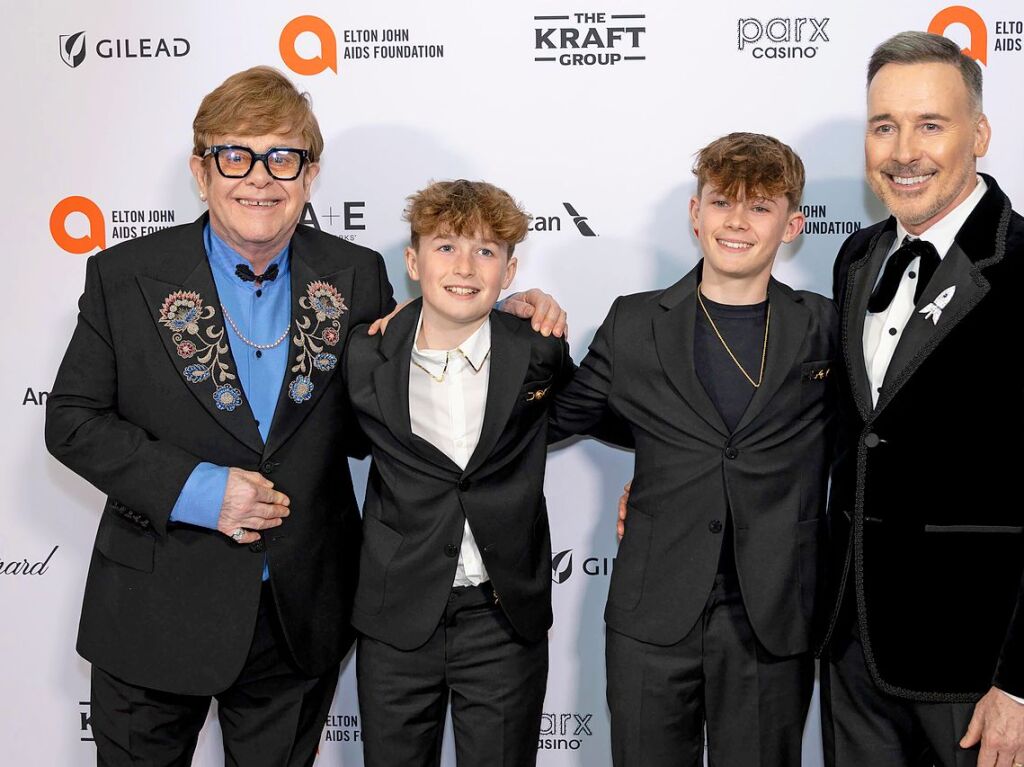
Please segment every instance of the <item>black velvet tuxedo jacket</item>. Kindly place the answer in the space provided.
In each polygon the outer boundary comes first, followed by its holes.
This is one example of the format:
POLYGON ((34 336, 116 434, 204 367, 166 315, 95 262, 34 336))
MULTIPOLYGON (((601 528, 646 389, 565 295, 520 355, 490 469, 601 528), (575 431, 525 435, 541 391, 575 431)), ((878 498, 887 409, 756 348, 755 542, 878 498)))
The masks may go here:
POLYGON ((491 343, 489 379, 482 430, 475 450, 464 471, 429 442, 412 433, 409 405, 410 357, 422 301, 418 298, 392 320, 383 338, 354 332, 346 352, 345 372, 353 409, 372 446, 372 461, 363 512, 363 540, 352 622, 358 631, 406 651, 425 643, 439 623, 452 589, 466 519, 471 528, 501 606, 516 632, 529 641, 541 640, 552 623, 550 534, 543 491, 548 405, 553 394, 574 370, 565 341, 535 333, 528 322, 497 311, 490 313, 491 343))
POLYGON ((829 384, 836 341, 837 318, 832 302, 822 296, 792 289, 772 279, 768 291, 771 313, 764 381, 731 435, 696 375, 693 354, 699 276, 702 264, 668 289, 617 298, 571 383, 554 399, 551 432, 556 437, 585 431, 608 409, 630 427, 635 445, 635 468, 625 535, 620 545, 611 580, 605 618, 609 628, 645 642, 666 646, 682 639, 702 615, 717 569, 728 507, 734 521, 735 556, 744 602, 758 639, 773 655, 792 655, 810 649, 819 574, 819 540, 823 535, 830 432, 829 384))
POLYGON ((877 685, 890 694, 923 701, 970 701, 994 685, 1015 695, 1024 695, 1024 607, 1021 603, 1021 577, 1024 570, 1024 513, 1020 506, 1021 435, 1024 430, 1024 358, 1021 353, 1021 314, 1024 285, 1024 223, 993 179, 985 175, 989 189, 964 224, 924 292, 897 345, 876 406, 872 407, 862 342, 867 301, 884 258, 897 233, 893 217, 854 234, 844 244, 835 263, 834 288, 842 319, 842 369, 837 372, 842 447, 833 478, 829 516, 832 535, 832 613, 825 642, 855 611, 867 664, 877 685), (950 286, 956 291, 935 322, 921 311, 950 286))
POLYGON ((381 257, 374 252, 300 225, 291 240, 292 350, 266 445, 246 401, 230 410, 232 392, 213 394, 223 384, 240 389, 234 365, 203 240, 205 215, 197 221, 117 245, 89 259, 78 323, 47 403, 46 438, 49 450, 62 462, 109 496, 100 521, 85 591, 78 643, 81 656, 131 684, 184 694, 211 694, 229 687, 243 666, 253 636, 265 555, 269 561, 275 603, 287 644, 300 668, 311 675, 323 673, 340 660, 350 645, 349 612, 355 582, 361 525, 345 453, 364 450, 353 424, 344 386, 336 371, 312 366, 310 340, 338 356, 350 328, 390 312, 394 302, 381 257), (261 472, 291 499, 291 515, 252 546, 241 546, 214 530, 168 522, 170 513, 187 478, 200 461, 261 472), (195 366, 213 362, 213 375, 204 380, 195 366), (290 386, 300 374, 313 386, 290 386), (294 370, 299 355, 305 358, 304 369, 294 370))

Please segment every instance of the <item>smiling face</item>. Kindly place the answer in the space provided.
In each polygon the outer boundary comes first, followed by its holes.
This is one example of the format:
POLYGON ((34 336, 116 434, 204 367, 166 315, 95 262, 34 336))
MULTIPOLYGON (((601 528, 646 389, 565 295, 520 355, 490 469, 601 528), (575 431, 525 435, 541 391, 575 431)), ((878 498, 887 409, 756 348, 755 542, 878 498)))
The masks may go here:
POLYGON ((451 349, 456 347, 476 330, 487 317, 501 291, 510 285, 516 272, 517 258, 508 256, 508 244, 494 241, 489 234, 477 233, 471 236, 462 236, 439 233, 419 236, 417 247, 409 247, 404 251, 409 277, 420 283, 423 297, 423 317, 421 343, 422 348, 451 349))
POLYGON ((742 193, 739 199, 728 198, 708 183, 690 202, 690 215, 704 258, 702 280, 709 285, 721 285, 728 282, 748 282, 766 290, 772 267, 781 242, 791 242, 802 230, 805 216, 797 210, 790 210, 789 200, 784 196, 748 199, 742 193))
POLYGON ((865 163, 867 180, 877 196, 911 234, 920 234, 945 216, 970 195, 976 184, 976 159, 986 153, 990 137, 990 129, 986 118, 973 105, 967 88, 957 68, 947 63, 930 62, 911 64, 887 64, 880 68, 868 87, 868 119, 865 143, 865 163))
MULTIPOLYGON (((310 187, 319 170, 317 163, 307 163, 297 178, 290 181, 280 181, 270 176, 262 162, 257 162, 245 178, 225 178, 218 170, 213 157, 202 158, 192 155, 190 166, 201 192, 208 201, 211 227, 215 233, 237 252, 257 267, 265 264, 284 248, 294 232, 305 204, 309 199, 310 187)), ((257 136, 227 134, 216 136, 211 145, 229 144, 250 147, 255 153, 263 153, 273 147, 307 148, 298 134, 268 134, 257 136)))

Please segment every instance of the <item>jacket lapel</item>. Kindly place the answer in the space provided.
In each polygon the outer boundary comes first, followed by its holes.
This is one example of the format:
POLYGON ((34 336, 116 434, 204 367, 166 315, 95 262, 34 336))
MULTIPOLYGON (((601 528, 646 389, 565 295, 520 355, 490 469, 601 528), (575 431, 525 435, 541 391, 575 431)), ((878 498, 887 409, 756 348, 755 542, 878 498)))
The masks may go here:
POLYGON ((973 310, 989 291, 990 285, 982 269, 1003 259, 1008 225, 1012 210, 1010 202, 990 176, 984 176, 988 189, 957 234, 953 243, 930 281, 907 324, 888 368, 876 412, 883 410, 907 381, 948 334, 973 310))
POLYGON ((397 442, 412 449, 418 456, 432 466, 444 468, 448 474, 461 474, 461 470, 450 458, 428 441, 412 434, 409 395, 411 355, 423 299, 415 299, 392 319, 381 341, 380 352, 387 360, 373 370, 372 376, 379 409, 383 420, 397 442))
POLYGON ((167 276, 166 280, 140 275, 137 280, 161 340, 182 384, 188 388, 215 421, 242 443, 257 453, 263 451, 263 443, 250 407, 237 377, 237 368, 230 349, 217 292, 203 242, 205 215, 183 232, 180 249, 164 253, 162 274, 167 276))
POLYGON ((317 269, 315 255, 301 236, 294 236, 291 249, 291 354, 281 388, 263 457, 267 457, 282 446, 301 424, 324 395, 338 368, 343 347, 349 328, 349 305, 354 272, 351 267, 324 273, 317 269))
POLYGON ((843 347, 850 386, 861 417, 866 420, 872 411, 873 404, 863 345, 863 337, 868 302, 883 262, 896 236, 895 219, 890 218, 886 225, 869 243, 865 256, 851 263, 847 277, 845 305, 840 309, 843 320, 843 347))
POLYGON ((655 347, 659 361, 669 381, 686 404, 713 428, 725 437, 729 437, 729 431, 696 374, 693 355, 697 303, 696 296, 697 279, 703 262, 682 279, 664 291, 659 305, 666 310, 653 320, 655 347))
POLYGON ((528 370, 531 356, 531 342, 522 336, 521 332, 533 332, 526 323, 516 323, 514 329, 506 326, 504 322, 498 320, 493 310, 489 318, 491 330, 490 366, 484 418, 478 443, 466 467, 464 474, 468 475, 477 469, 491 454, 503 431, 514 406, 528 370))
POLYGON ((797 356, 803 346, 810 317, 810 313, 798 295, 786 286, 771 277, 768 288, 768 301, 770 315, 764 377, 761 386, 757 388, 735 430, 737 434, 757 417, 788 377, 797 356))

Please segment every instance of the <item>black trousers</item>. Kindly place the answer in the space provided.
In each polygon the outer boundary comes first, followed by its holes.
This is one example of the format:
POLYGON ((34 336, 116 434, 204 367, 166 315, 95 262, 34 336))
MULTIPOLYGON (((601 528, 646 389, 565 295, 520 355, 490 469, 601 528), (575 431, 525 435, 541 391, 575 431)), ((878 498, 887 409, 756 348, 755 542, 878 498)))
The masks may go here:
POLYGON ((855 626, 834 638, 828 661, 821 664, 821 703, 825 764, 829 767, 975 767, 979 749, 962 750, 957 743, 965 734, 974 709, 974 703, 921 703, 891 696, 879 690, 870 677, 857 630, 855 626))
POLYGON ((803 729, 813 690, 814 662, 810 652, 785 658, 771 655, 759 643, 748 620, 735 575, 718 574, 701 618, 686 637, 672 646, 659 646, 639 641, 609 629, 606 636, 607 693, 610 712, 613 762, 616 767, 699 767, 702 763, 705 725, 707 730, 708 762, 711 767, 793 767, 800 764, 803 729))
POLYGON ((548 665, 547 639, 529 643, 517 635, 495 601, 489 583, 476 587, 454 588, 440 623, 425 645, 407 652, 364 635, 359 638, 357 650, 357 676, 365 767, 435 767, 439 764, 446 713, 450 697, 458 767, 531 767, 535 765, 548 665))
MULTIPOLYGON (((294 668, 277 624, 268 583, 264 584, 252 644, 241 674, 228 690, 211 697, 216 698, 227 767, 295 767, 312 765, 338 680, 338 667, 319 677, 305 677, 294 668)), ((191 764, 199 733, 209 712, 211 696, 192 696, 158 691, 129 684, 94 666, 92 670, 92 728, 97 748, 98 767, 141 765, 148 767, 186 767, 191 764)))

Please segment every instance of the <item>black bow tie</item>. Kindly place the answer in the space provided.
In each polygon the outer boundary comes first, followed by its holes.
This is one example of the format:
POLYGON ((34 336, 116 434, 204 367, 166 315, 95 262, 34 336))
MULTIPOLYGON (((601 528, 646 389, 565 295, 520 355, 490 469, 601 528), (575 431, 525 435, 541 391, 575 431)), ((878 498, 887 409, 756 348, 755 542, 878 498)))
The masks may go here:
POLYGON ((248 264, 238 264, 235 271, 236 276, 246 282, 255 282, 257 286, 265 282, 269 282, 274 280, 278 274, 279 269, 277 264, 272 264, 262 275, 255 275, 248 264))
POLYGON ((885 311, 891 303, 898 289, 904 273, 909 265, 915 258, 920 257, 914 300, 918 302, 929 281, 940 263, 940 259, 934 245, 921 239, 916 239, 906 236, 901 245, 890 257, 886 263, 882 276, 868 302, 868 312, 875 313, 885 311))

